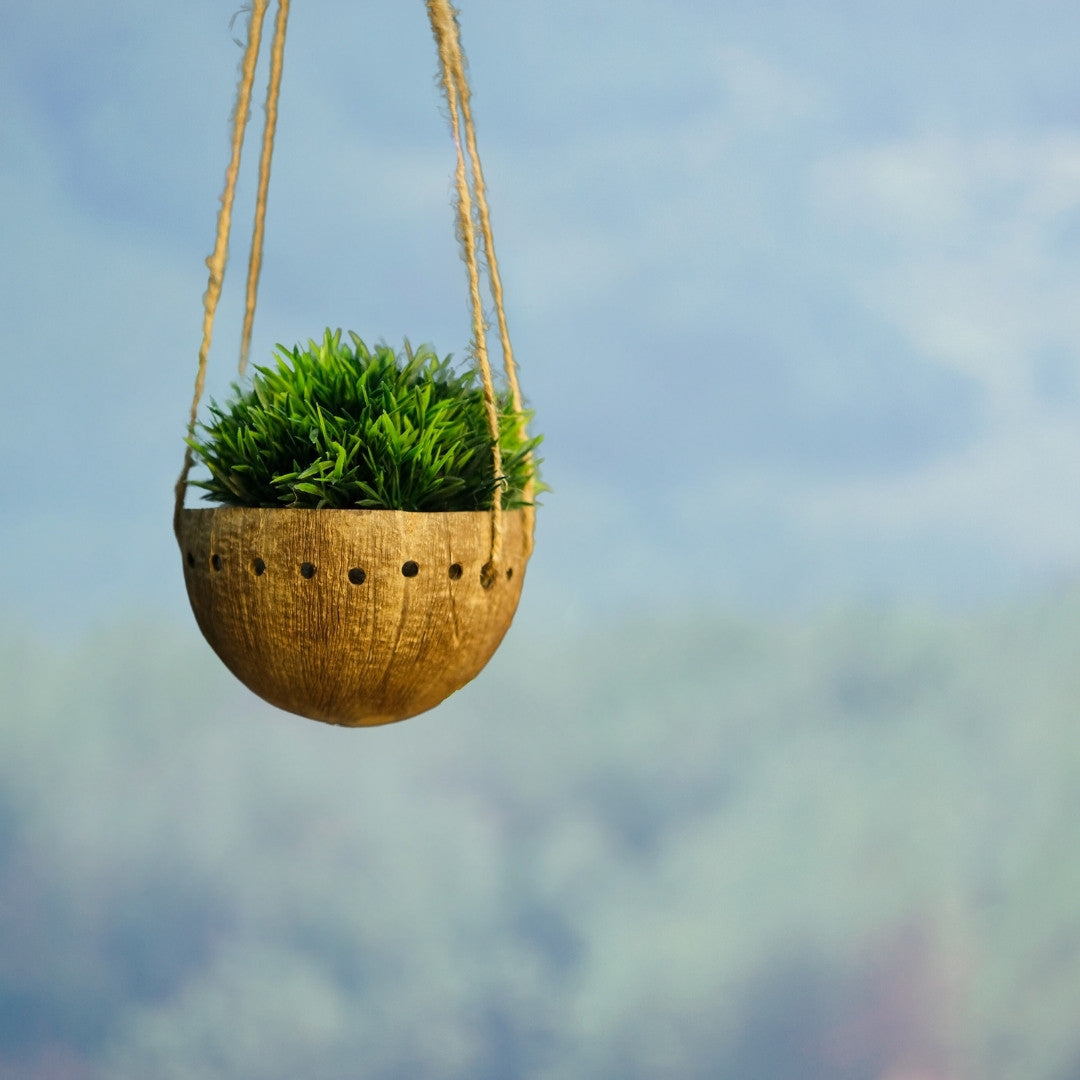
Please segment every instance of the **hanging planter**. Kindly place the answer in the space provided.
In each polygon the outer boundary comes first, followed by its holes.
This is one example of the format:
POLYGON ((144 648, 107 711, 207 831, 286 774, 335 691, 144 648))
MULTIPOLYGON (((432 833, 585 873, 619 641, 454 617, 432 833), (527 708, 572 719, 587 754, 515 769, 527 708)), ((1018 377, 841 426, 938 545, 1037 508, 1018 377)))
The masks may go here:
MULTIPOLYGON (((258 367, 250 390, 237 387, 231 404, 211 407, 211 419, 195 434, 213 322, 223 279, 233 198, 266 0, 254 0, 236 111, 233 144, 205 301, 204 330, 183 470, 177 484, 174 523, 192 609, 205 638, 230 670, 259 696, 284 709, 329 723, 363 727, 403 719, 432 708, 477 675, 498 647, 515 614, 532 545, 535 462, 509 341, 455 15, 447 0, 428 0, 457 155, 458 230, 469 275, 475 368, 459 375, 427 348, 399 356, 384 345, 372 352, 354 335, 351 348, 328 330, 321 344, 280 352, 277 367, 258 367), (489 272, 508 387, 501 395, 494 386, 487 354, 480 290, 478 235, 489 272), (209 469, 211 479, 195 482, 222 505, 207 509, 184 508, 189 472, 197 456, 209 469)), ((279 0, 241 352, 243 372, 253 321, 288 3, 279 0)))

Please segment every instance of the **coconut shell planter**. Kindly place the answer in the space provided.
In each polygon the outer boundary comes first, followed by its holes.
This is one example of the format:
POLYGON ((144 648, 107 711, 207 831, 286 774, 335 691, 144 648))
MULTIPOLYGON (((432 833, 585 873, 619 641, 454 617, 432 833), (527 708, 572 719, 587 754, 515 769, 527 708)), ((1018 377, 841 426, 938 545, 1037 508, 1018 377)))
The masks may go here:
POLYGON ((518 607, 530 540, 523 510, 507 514, 502 578, 486 588, 480 577, 490 548, 490 516, 482 512, 413 513, 396 511, 255 509, 223 507, 183 511, 179 539, 184 554, 187 591, 201 631, 223 662, 252 691, 278 707, 314 719, 350 726, 381 724, 410 717, 434 707, 479 674, 500 643, 518 607))
MULTIPOLYGON (((283 710, 343 726, 369 726, 400 720, 431 709, 478 674, 499 646, 515 614, 532 548, 537 463, 511 354, 455 15, 447 0, 428 0, 457 155, 458 230, 468 271, 473 325, 472 364, 460 373, 428 348, 395 350, 329 331, 305 348, 279 349, 275 364, 257 367, 248 385, 235 384, 230 402, 210 404, 208 419, 197 421, 214 316, 223 281, 233 196, 267 0, 254 0, 234 119, 233 156, 227 175, 205 303, 204 332, 183 470, 177 484, 174 523, 191 608, 204 637, 228 668, 252 691, 283 710), (507 386, 499 391, 492 380, 479 295, 481 243, 497 314, 507 386), (188 486, 200 486, 211 508, 189 509, 183 504, 188 486), (210 478, 188 480, 195 462, 205 467, 210 478)), ((242 354, 246 358, 254 309, 288 2, 280 0, 273 45, 242 354)))

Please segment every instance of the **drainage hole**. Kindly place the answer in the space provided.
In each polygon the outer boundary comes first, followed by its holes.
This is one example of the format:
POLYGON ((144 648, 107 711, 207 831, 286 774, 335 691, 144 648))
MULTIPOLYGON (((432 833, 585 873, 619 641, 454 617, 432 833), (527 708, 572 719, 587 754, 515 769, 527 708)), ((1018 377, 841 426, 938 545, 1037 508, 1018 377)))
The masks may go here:
POLYGON ((266 563, 262 558, 257 557, 253 559, 252 567, 256 576, 262 576, 266 570, 266 563))
POLYGON ((211 557, 211 566, 216 571, 221 571, 223 562, 222 558, 219 553, 214 553, 211 557))
POLYGON ((508 581, 512 579, 513 575, 513 568, 507 568, 505 576, 508 581))
POLYGON ((402 574, 408 578, 416 577, 419 572, 419 564, 411 560, 404 563, 402 567, 402 574))
POLYGON ((187 554, 186 558, 188 566, 193 568, 195 565, 195 558, 193 553, 189 551, 187 554))
POLYGON ((300 575, 306 579, 310 579, 314 577, 316 572, 316 568, 314 564, 310 562, 305 562, 300 564, 300 575))
POLYGON ((353 568, 348 571, 348 580, 354 585, 362 585, 366 579, 366 572, 361 568, 353 568))
POLYGON ((460 563, 454 563, 450 565, 448 573, 451 580, 460 580, 463 575, 463 569, 460 563))

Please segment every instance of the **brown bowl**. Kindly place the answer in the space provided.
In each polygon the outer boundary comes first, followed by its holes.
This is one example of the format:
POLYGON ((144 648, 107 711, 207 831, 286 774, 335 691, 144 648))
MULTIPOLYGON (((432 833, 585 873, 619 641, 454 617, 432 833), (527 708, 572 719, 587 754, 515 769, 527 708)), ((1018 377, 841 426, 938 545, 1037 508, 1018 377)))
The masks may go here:
POLYGON ((351 726, 370 726, 405 719, 432 708, 477 675, 501 643, 517 608, 531 546, 531 515, 524 509, 504 512, 502 557, 493 581, 482 574, 492 549, 490 512, 417 513, 385 510, 315 510, 220 507, 179 511, 177 530, 189 599, 201 632, 228 668, 256 694, 280 708, 323 722, 351 726))

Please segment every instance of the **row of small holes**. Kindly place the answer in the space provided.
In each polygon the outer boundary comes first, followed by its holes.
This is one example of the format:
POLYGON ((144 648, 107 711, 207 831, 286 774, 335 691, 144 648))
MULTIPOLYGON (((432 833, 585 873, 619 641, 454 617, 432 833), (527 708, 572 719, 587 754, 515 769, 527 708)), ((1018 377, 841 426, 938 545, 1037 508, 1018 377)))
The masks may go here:
MULTIPOLYGON (((353 568, 348 571, 349 581, 355 585, 362 585, 366 579, 366 572, 360 568, 353 568)), ((418 576, 420 569, 419 564, 411 560, 402 565, 402 575, 409 578, 418 576)), ((300 563, 300 575, 306 579, 312 579, 316 573, 316 566, 309 562, 300 563)), ((252 566, 256 576, 262 576, 267 568, 265 561, 260 556, 253 559, 252 566)), ((454 563, 449 567, 448 574, 451 580, 460 580, 463 575, 463 569, 460 563, 454 563)), ((214 553, 211 557, 211 566, 216 571, 220 571, 224 565, 220 554, 214 553)), ((193 552, 187 555, 188 566, 194 567, 196 562, 193 552)), ((505 576, 508 581, 513 577, 513 568, 508 568, 505 576)))

